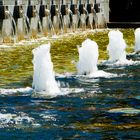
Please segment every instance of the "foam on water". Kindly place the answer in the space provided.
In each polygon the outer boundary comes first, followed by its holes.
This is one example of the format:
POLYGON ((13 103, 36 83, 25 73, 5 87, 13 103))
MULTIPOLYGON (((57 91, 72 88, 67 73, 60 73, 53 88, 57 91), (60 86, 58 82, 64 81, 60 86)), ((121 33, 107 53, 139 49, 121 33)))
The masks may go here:
POLYGON ((11 95, 17 93, 22 93, 24 95, 25 94, 29 94, 33 92, 33 89, 29 87, 27 87, 25 88, 11 89, 0 89, 0 95, 11 95))
MULTIPOLYGON (((88 78, 107 78, 118 77, 119 75, 111 73, 106 72, 102 70, 99 70, 95 72, 87 75, 77 75, 77 77, 81 77, 82 78, 83 77, 88 78)), ((92 79, 90 79, 90 80, 91 80, 92 79)), ((93 79, 93 81, 94 81, 94 80, 93 79)))
POLYGON ((33 54, 34 56, 33 61, 34 69, 33 82, 32 87, 33 85, 34 91, 38 94, 34 94, 36 97, 36 95, 41 96, 56 96, 61 94, 59 93, 61 93, 57 83, 55 79, 55 75, 53 69, 53 64, 51 60, 50 49, 50 44, 44 44, 33 50, 33 54))
POLYGON ((86 91, 82 88, 61 88, 61 90, 63 94, 63 95, 67 95, 73 93, 73 94, 76 93, 80 93, 86 91))
POLYGON ((9 126, 12 127, 18 127, 20 125, 24 126, 26 125, 30 125, 28 126, 33 125, 37 124, 35 123, 35 119, 31 117, 27 116, 29 115, 23 112, 19 112, 18 114, 12 113, 14 114, 8 113, 1 113, 0 111, 0 128, 9 127, 9 126))
POLYGON ((138 65, 140 64, 140 62, 139 61, 127 60, 127 59, 124 61, 116 61, 112 62, 108 61, 104 60, 106 61, 102 61, 101 65, 111 66, 114 67, 125 66, 138 65))
POLYGON ((57 119, 57 112, 51 111, 44 111, 44 112, 40 114, 40 118, 41 117, 46 120, 49 121, 56 121, 57 119))
POLYGON ((136 53, 140 52, 140 28, 137 28, 135 31, 135 46, 134 50, 136 53))

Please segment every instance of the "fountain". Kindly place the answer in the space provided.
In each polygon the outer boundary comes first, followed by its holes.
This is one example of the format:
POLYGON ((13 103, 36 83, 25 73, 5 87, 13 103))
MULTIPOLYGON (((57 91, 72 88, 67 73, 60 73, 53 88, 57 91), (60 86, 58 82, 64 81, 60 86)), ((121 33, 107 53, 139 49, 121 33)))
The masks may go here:
POLYGON ((80 75, 88 75, 93 73, 97 71, 98 70, 97 65, 99 53, 98 52, 98 47, 97 43, 89 39, 87 39, 82 43, 82 47, 80 47, 78 48, 79 56, 79 60, 77 64, 77 68, 79 76, 80 75))
POLYGON ((54 0, 51 1, 51 6, 50 11, 51 15, 52 29, 52 34, 54 35, 59 34, 60 26, 60 12, 59 8, 57 4, 55 4, 54 0))
POLYGON ((50 96, 52 97, 56 97, 54 96, 60 95, 60 91, 58 87, 57 82, 55 80, 55 75, 53 69, 53 64, 51 60, 50 51, 50 44, 44 44, 33 50, 33 54, 34 56, 33 60, 34 68, 33 83, 32 85, 35 92, 33 95, 33 96, 37 96, 42 97, 40 96, 46 97, 50 96))
POLYGON ((62 0, 61 8, 60 13, 61 11, 62 24, 63 25, 61 25, 64 33, 66 33, 67 32, 70 25, 70 18, 69 18, 71 13, 72 13, 70 9, 69 9, 67 4, 66 6, 66 2, 62 0))
POLYGON ((135 31, 135 49, 134 47, 135 53, 140 53, 140 28, 137 28, 135 31))
POLYGON ((79 7, 80 19, 80 23, 82 30, 85 30, 86 28, 86 21, 88 14, 88 13, 85 7, 85 4, 83 4, 82 5, 81 0, 79 2, 79 7))
POLYGON ((77 3, 72 1, 74 0, 71 0, 70 10, 72 11, 71 20, 71 26, 74 33, 76 30, 77 30, 79 18, 79 12, 77 6, 78 5, 74 3, 77 3))
POLYGON ((123 63, 121 62, 125 62, 127 61, 126 57, 126 53, 125 50, 127 46, 124 39, 123 40, 123 35, 119 30, 113 31, 115 30, 111 31, 110 31, 108 35, 109 37, 109 43, 107 49, 109 53, 109 59, 108 61, 112 63, 120 62, 123 63))
POLYGON ((87 5, 88 19, 88 23, 91 29, 93 29, 93 23, 94 17, 93 10, 93 6, 90 2, 89 4, 89 0, 87 1, 87 5))
POLYGON ((45 4, 43 0, 42 0, 40 4, 39 13, 39 15, 42 27, 44 35, 47 36, 50 34, 51 34, 51 25, 50 10, 48 9, 48 5, 45 4))
POLYGON ((89 39, 87 39, 82 43, 82 47, 78 47, 79 57, 79 61, 78 61, 76 66, 77 68, 77 72, 79 76, 84 75, 89 78, 104 77, 108 78, 112 77, 116 77, 118 75, 110 73, 106 72, 105 72, 102 70, 98 70, 97 63, 98 65, 98 58, 99 54, 98 50, 98 46, 96 42, 89 39))
POLYGON ((98 25, 97 25, 97 15, 96 15, 96 11, 95 11, 93 3, 90 2, 90 0, 87 1, 88 21, 87 21, 88 23, 87 24, 89 24, 90 28, 93 29, 94 27, 95 26, 96 29, 98 25), (93 25, 95 25, 93 26, 93 25), (94 22, 93 22, 94 21, 94 22))
POLYGON ((24 16, 24 12, 22 3, 17 3, 20 1, 15 0, 15 4, 13 12, 13 17, 15 21, 16 25, 15 33, 17 36, 17 40, 19 41, 24 39, 25 33, 25 29, 27 29, 25 20, 23 14, 24 16))
POLYGON ((37 35, 39 32, 38 33, 39 29, 42 33, 42 29, 40 21, 39 16, 37 9, 37 6, 34 4, 33 3, 31 0, 28 0, 27 15, 27 16, 29 20, 28 28, 30 35, 31 38, 37 38, 37 35))
POLYGON ((40 6, 39 9, 39 15, 42 27, 44 35, 47 36, 50 34, 51 21, 50 18, 50 12, 47 5, 45 4, 43 0, 41 0, 40 6))
POLYGON ((1 3, 0 8, 1 18, 0 16, 1 27, 0 31, 1 29, 1 35, 3 40, 1 41, 4 43, 11 43, 13 41, 12 38, 15 34, 14 31, 15 28, 16 30, 16 25, 11 13, 8 6, 3 5, 3 3, 1 3))

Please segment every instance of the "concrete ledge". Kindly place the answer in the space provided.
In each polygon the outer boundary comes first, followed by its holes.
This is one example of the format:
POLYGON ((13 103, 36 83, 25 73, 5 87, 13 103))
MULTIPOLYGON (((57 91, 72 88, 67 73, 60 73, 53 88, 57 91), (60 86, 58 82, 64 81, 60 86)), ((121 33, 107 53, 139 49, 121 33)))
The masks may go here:
POLYGON ((108 28, 136 28, 140 27, 140 22, 108 22, 107 25, 108 28))

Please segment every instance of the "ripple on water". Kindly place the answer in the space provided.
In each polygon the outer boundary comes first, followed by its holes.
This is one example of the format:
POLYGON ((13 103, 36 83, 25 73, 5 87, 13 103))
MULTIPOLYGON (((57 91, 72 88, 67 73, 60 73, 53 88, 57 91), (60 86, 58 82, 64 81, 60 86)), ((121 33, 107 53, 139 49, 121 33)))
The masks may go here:
POLYGON ((140 109, 130 108, 117 108, 115 109, 111 109, 107 112, 112 113, 118 113, 131 114, 139 114, 140 113, 140 109))
POLYGON ((140 96, 136 96, 135 98, 139 100, 140 100, 140 96))

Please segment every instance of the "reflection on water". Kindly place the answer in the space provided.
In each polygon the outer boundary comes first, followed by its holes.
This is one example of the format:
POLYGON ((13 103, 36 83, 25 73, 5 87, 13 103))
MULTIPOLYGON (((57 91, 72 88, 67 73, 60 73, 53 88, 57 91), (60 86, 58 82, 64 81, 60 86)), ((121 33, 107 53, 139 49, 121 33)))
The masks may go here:
MULTIPOLYGON (((99 69, 114 74, 112 75, 104 75, 97 77, 78 76, 75 74, 57 74, 56 79, 59 83, 64 93, 70 93, 63 96, 59 96, 51 99, 35 98, 31 97, 32 92, 31 85, 33 72, 31 59, 32 61, 31 50, 35 47, 29 46, 30 47, 11 48, 1 49, 0 52, 0 114, 0 139, 13 139, 17 138, 24 139, 41 139, 50 139, 54 140, 59 139, 88 139, 86 140, 95 139, 138 139, 140 135, 139 134, 140 126, 139 122, 140 114, 140 104, 139 91, 140 93, 139 82, 140 77, 139 68, 140 64, 136 64, 124 66, 115 66, 99 65, 99 69)), ((62 60, 66 64, 73 57, 73 53, 69 54, 67 60, 63 60, 63 53, 54 52, 55 56, 55 69, 66 69, 61 64, 62 60)), ((135 54, 127 56, 129 60, 138 61, 140 60, 140 55, 133 55, 135 54)))

